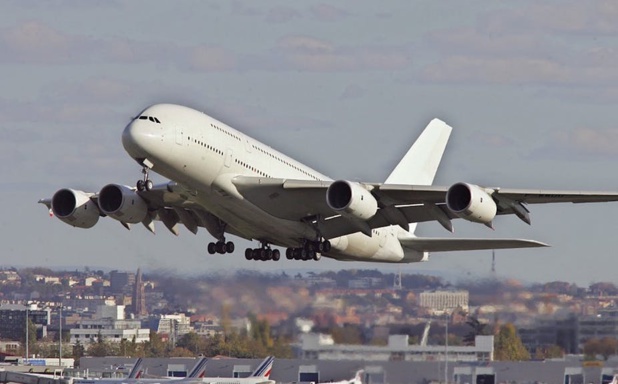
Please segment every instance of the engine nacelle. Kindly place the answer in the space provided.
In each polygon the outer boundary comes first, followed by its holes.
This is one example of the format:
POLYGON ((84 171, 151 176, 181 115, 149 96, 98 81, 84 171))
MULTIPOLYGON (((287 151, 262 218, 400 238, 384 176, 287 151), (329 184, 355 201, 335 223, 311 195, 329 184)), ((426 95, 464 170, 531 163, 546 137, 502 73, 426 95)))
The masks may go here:
POLYGON ((332 183, 327 190, 326 197, 327 204, 333 210, 360 220, 369 220, 376 214, 378 207, 377 201, 369 191, 357 183, 341 180, 332 183))
POLYGON ((99 194, 98 201, 99 207, 102 212, 110 217, 125 223, 129 223, 133 224, 142 222, 147 215, 148 209, 146 202, 132 189, 126 186, 114 184, 109 184, 102 188, 99 194))
POLYGON ((490 223, 496 215, 497 209, 497 205, 488 193, 479 186, 460 182, 453 185, 448 189, 446 196, 446 202, 448 209, 459 217, 469 221, 486 224, 490 223))
POLYGON ((51 206, 53 214, 63 222, 75 227, 84 228, 92 228, 98 221, 100 214, 97 206, 90 198, 91 194, 86 193, 82 191, 70 189, 60 189, 52 196, 51 206))

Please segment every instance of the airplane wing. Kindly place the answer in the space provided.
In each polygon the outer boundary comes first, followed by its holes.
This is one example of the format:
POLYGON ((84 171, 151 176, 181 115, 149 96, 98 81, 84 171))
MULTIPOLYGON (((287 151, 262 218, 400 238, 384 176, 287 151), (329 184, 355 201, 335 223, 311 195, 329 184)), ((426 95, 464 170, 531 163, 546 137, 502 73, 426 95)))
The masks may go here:
MULTIPOLYGON (((138 191, 134 188, 116 185, 112 185, 128 200, 135 195, 139 196, 146 206, 147 212, 146 216, 141 222, 149 231, 155 233, 154 221, 160 221, 175 235, 179 234, 179 225, 183 225, 192 233, 197 233, 199 227, 204 227, 215 237, 220 234, 222 224, 218 218, 207 211, 197 201, 197 193, 174 182, 156 185, 150 190, 138 191)), ((62 192, 73 194, 73 198, 79 202, 81 208, 91 206, 90 211, 96 216, 90 220, 88 224, 81 224, 77 221, 71 221, 71 217, 59 218, 71 225, 78 226, 84 228, 94 225, 99 216, 106 216, 97 208, 100 193, 89 193, 66 189, 62 192)), ((141 221, 128 221, 121 217, 113 217, 129 230, 132 224, 141 221)), ((51 212, 52 199, 39 199, 39 203, 46 205, 51 212)), ((225 231, 242 237, 242 234, 236 233, 233 228, 228 227, 225 231)))
MULTIPOLYGON (((333 210, 329 205, 326 198, 328 189, 335 181, 319 181, 263 178, 246 176, 237 176, 231 180, 237 190, 244 198, 272 215, 283 219, 312 222, 317 225, 324 237, 332 238, 360 231, 370 235, 371 229, 394 225, 398 225, 407 230, 409 223, 436 221, 452 232, 451 220, 461 217, 447 207, 446 200, 450 187, 369 183, 351 183, 369 192, 377 202, 378 208, 376 215, 361 223, 333 210)), ((469 187, 475 191, 481 191, 493 200, 496 206, 496 215, 513 214, 530 225, 528 204, 562 203, 582 203, 618 201, 618 192, 603 192, 491 188, 459 183, 469 187)))
POLYGON ((416 238, 399 239, 403 247, 416 251, 423 252, 441 252, 456 251, 477 250, 500 249, 526 248, 543 247, 549 246, 547 244, 533 240, 515 239, 495 239, 479 238, 481 239, 467 238, 463 239, 459 238, 432 238, 414 237, 416 238))

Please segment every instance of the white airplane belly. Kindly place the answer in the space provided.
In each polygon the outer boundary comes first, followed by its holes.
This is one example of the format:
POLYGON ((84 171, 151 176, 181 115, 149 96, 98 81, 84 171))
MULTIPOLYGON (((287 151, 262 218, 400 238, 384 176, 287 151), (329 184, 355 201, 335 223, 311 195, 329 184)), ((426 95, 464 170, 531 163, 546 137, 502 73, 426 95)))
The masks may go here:
POLYGON ((336 238, 330 240, 333 250, 326 255, 336 259, 347 260, 366 260, 388 262, 400 262, 404 256, 403 250, 398 240, 394 237, 387 234, 381 234, 387 236, 386 241, 378 235, 369 237, 361 233, 355 233, 353 234, 336 238))

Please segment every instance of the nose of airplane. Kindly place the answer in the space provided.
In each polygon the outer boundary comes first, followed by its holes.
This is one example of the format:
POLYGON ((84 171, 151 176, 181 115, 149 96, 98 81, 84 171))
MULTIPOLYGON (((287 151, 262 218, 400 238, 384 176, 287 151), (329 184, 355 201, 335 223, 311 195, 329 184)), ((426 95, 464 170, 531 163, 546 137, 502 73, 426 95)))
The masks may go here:
POLYGON ((135 159, 144 158, 149 157, 161 143, 161 133, 156 131, 149 122, 144 120, 135 119, 126 126, 122 134, 122 144, 128 154, 135 159))

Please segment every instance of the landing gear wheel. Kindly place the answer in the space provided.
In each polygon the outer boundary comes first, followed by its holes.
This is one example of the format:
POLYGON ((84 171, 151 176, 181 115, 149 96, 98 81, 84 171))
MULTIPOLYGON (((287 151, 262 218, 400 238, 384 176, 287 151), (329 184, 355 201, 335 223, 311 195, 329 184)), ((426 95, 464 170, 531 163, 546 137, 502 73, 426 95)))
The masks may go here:
POLYGON ((286 258, 290 260, 292 260, 294 257, 294 249, 292 248, 287 248, 286 251, 286 258))
POLYGON ((138 191, 144 191, 146 188, 144 180, 138 180, 136 184, 136 187, 138 191))
POLYGON ((322 242, 322 244, 323 252, 327 253, 328 252, 331 250, 331 244, 329 240, 326 240, 322 242))
POLYGON ((152 180, 148 179, 147 179, 144 184, 145 190, 148 191, 152 190, 153 186, 153 184, 152 180))
POLYGON ((273 250, 272 256, 272 260, 276 261, 280 260, 280 251, 278 249, 274 249, 276 250, 273 250))
POLYGON ((313 260, 317 261, 321 259, 321 254, 316 252, 315 254, 314 252, 312 259, 313 257, 313 260))
POLYGON ((235 248, 235 247, 234 243, 230 241, 230 242, 225 243, 225 249, 226 253, 233 253, 235 248))
POLYGON ((220 254, 222 254, 226 253, 226 246, 224 242, 217 242, 216 245, 216 252, 220 254))
POLYGON ((248 260, 252 260, 253 258, 253 250, 251 248, 247 248, 245 251, 245 258, 248 260))
POLYGON ((207 249, 209 254, 211 254, 211 255, 216 253, 216 244, 212 242, 210 244, 209 242, 207 249))

